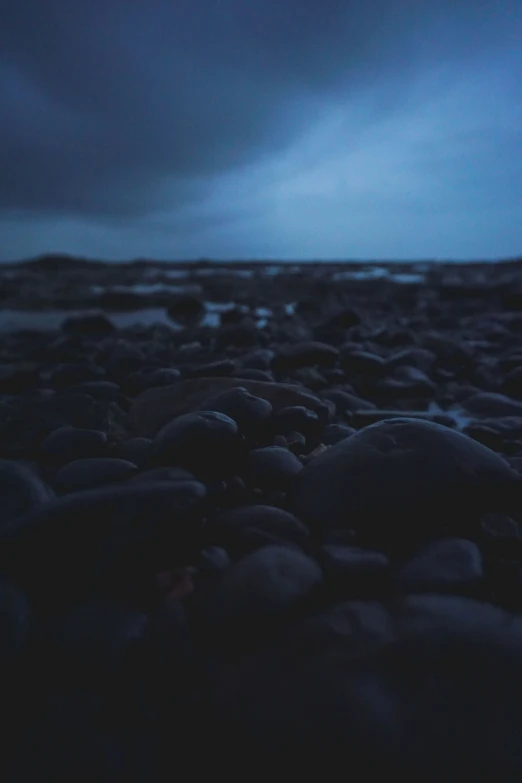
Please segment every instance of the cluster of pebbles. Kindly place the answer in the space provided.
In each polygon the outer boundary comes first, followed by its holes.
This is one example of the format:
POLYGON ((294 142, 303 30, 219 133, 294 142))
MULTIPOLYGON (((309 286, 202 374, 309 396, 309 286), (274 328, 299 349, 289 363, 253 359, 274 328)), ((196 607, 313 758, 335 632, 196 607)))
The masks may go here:
POLYGON ((240 778, 334 773, 365 781, 372 772, 410 773, 420 780, 458 780, 481 773, 483 779, 520 780, 522 765, 522 294, 512 287, 468 283, 464 281, 345 290, 322 279, 321 302, 311 286, 292 311, 259 327, 239 311, 214 330, 198 325, 195 306, 183 331, 157 326, 118 329, 105 314, 69 317, 58 331, 20 331, 0 336, 0 646, 4 740, 0 760, 3 780, 154 781, 210 772, 240 778))

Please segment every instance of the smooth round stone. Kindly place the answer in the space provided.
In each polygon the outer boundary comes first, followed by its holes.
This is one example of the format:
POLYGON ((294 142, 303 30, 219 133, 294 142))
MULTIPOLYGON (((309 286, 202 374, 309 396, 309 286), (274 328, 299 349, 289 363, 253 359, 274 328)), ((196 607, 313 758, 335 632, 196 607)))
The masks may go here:
POLYGON ((395 418, 373 424, 328 449, 307 464, 294 480, 290 499, 292 508, 298 517, 315 529, 355 527, 359 534, 378 544, 392 543, 398 545, 405 536, 410 540, 432 538, 435 533, 453 534, 455 525, 466 526, 474 521, 477 514, 490 510, 503 510, 494 506, 511 503, 518 486, 518 476, 500 456, 462 434, 438 424, 406 418, 395 418))
POLYGON ((397 576, 398 583, 402 589, 410 592, 457 591, 474 585, 484 578, 482 555, 477 545, 469 540, 456 538, 449 538, 432 542, 421 550, 416 553, 414 557, 401 568, 397 576))
POLYGON ((246 556, 227 569, 210 602, 210 617, 213 622, 227 625, 232 622, 240 629, 275 619, 287 613, 298 603, 321 585, 323 578, 321 569, 312 559, 301 553, 285 547, 274 546, 262 548, 246 556))
POLYGON ((72 461, 63 467, 54 475, 52 483, 58 494, 65 494, 89 489, 106 484, 114 483, 131 478, 138 470, 136 465, 124 460, 113 458, 89 458, 72 461))
POLYGON ((116 344, 111 354, 108 358, 106 364, 107 373, 111 378, 119 380, 124 378, 128 374, 140 369, 147 363, 144 353, 135 345, 129 341, 123 340, 119 340, 116 344))
POLYGON ((522 684, 519 673, 522 650, 522 618, 486 604, 459 597, 421 595, 384 604, 374 601, 346 602, 292 627, 283 641, 222 671, 211 696, 213 722, 209 730, 219 760, 230 759, 229 775, 240 771, 240 761, 233 767, 237 747, 258 761, 258 770, 265 774, 282 762, 300 776, 313 770, 332 778, 348 757, 352 766, 368 775, 399 776, 401 780, 439 780, 494 779, 517 781, 522 774, 520 735, 522 731, 522 684))
POLYGON ((141 484, 161 482, 195 481, 194 475, 190 472, 182 468, 166 466, 143 471, 134 476, 130 480, 130 484, 141 484))
POLYGON ((339 350, 331 345, 317 341, 311 341, 298 343, 283 347, 275 357, 272 364, 277 369, 294 369, 302 367, 321 366, 331 366, 335 364, 339 356, 339 350))
POLYGON ((264 429, 272 414, 272 406, 269 401, 255 396, 242 387, 226 390, 206 400, 204 404, 206 410, 216 411, 229 417, 235 421, 242 432, 246 434, 258 434, 264 429))
POLYGON ((49 502, 54 496, 51 488, 44 483, 35 472, 20 462, 8 460, 0 460, 0 528, 11 521, 49 502))
POLYGON ((500 393, 488 392, 480 392, 467 398, 462 402, 462 406, 471 413, 476 415, 491 416, 522 416, 522 401, 512 399, 500 393))
POLYGON ((273 382, 274 380, 273 376, 270 372, 258 369, 250 369, 241 369, 234 372, 233 376, 239 379, 243 379, 256 381, 269 382, 273 382))
POLYGON ((237 463, 242 450, 242 443, 236 422, 224 414, 218 412, 206 410, 180 416, 162 428, 154 440, 151 449, 151 459, 157 466, 172 465, 185 468, 199 475, 226 475, 237 463))
POLYGON ((68 425, 55 430, 48 435, 41 444, 40 449, 41 454, 58 462, 65 463, 84 458, 98 457, 104 454, 107 444, 107 436, 103 431, 76 428, 68 425))
POLYGON ((103 376, 104 372, 100 367, 87 363, 70 363, 68 364, 59 364, 49 373, 48 382, 52 388, 59 390, 86 382, 103 376))
POLYGON ((31 622, 30 609, 25 595, 16 587, 3 579, 0 582, 0 660, 10 657, 20 652, 24 647, 29 637, 31 622))
POLYGON ((224 548, 214 545, 209 545, 202 550, 200 554, 200 559, 198 564, 200 573, 204 575, 213 577, 220 576, 231 564, 230 556, 224 548))
POLYGON ((255 369, 263 371, 269 370, 275 355, 274 351, 267 349, 258 349, 260 350, 252 351, 241 358, 241 363, 244 368, 249 369, 255 369))
POLYGON ((274 446, 252 450, 248 455, 246 467, 247 476, 254 487, 264 490, 286 490, 295 476, 301 472, 303 468, 301 461, 291 452, 284 448, 274 446))
POLYGON ((319 440, 326 445, 332 446, 347 438, 352 436, 356 431, 354 428, 340 424, 330 424, 323 428, 319 440))
POLYGON ((373 403, 341 389, 332 389, 321 392, 321 398, 333 402, 338 413, 353 413, 362 410, 375 410, 377 406, 373 403))
POLYGON ((389 568, 389 560, 383 553, 358 547, 338 544, 325 544, 318 550, 318 558, 327 576, 335 581, 346 580, 358 581, 364 578, 380 575, 389 568))
POLYGON ((386 368, 384 360, 381 356, 366 351, 356 350, 351 350, 342 354, 341 361, 342 367, 347 373, 362 374, 369 376, 378 376, 384 374, 386 368))
POLYGON ((289 512, 274 506, 264 505, 249 505, 225 511, 210 519, 207 524, 208 534, 214 539, 226 547, 237 542, 243 537, 245 531, 253 529, 266 533, 278 538, 304 546, 308 540, 309 532, 304 524, 289 512))
POLYGON ((68 335, 87 335, 93 337, 104 337, 112 335, 117 329, 114 325, 105 315, 98 315, 73 317, 65 320, 62 324, 61 328, 64 333, 68 335))
POLYGON ((160 570, 177 558, 182 562, 192 554, 201 530, 199 511, 207 490, 201 483, 191 482, 158 482, 142 485, 129 483, 70 494, 48 503, 40 509, 15 520, 3 532, 1 544, 6 571, 33 599, 37 598, 50 611, 62 603, 70 602, 76 593, 94 584, 118 585, 122 577, 138 579, 143 571, 160 570))
POLYGON ((115 444, 110 451, 111 456, 117 458, 129 461, 141 468, 145 465, 149 457, 150 450, 152 443, 152 439, 137 437, 121 441, 115 444))
POLYGON ((119 384, 109 381, 90 381, 88 382, 80 383, 67 389, 67 393, 78 394, 87 394, 96 400, 120 402, 123 397, 119 384))
POLYGON ((55 639, 66 654, 91 661, 97 660, 108 663, 121 659, 130 645, 144 635, 148 620, 147 615, 132 608, 121 602, 102 598, 88 601, 78 606, 63 617, 54 634, 55 639))
POLYGON ((290 406, 277 411, 273 419, 273 424, 276 432, 285 435, 294 432, 301 433, 306 436, 316 435, 322 427, 317 413, 303 406, 290 406))

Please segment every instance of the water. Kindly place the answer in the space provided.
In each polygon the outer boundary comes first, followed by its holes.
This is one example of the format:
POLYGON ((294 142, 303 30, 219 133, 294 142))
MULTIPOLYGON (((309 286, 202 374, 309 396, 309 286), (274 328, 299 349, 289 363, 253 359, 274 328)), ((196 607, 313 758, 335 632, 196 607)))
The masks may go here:
POLYGON ((383 267, 376 266, 367 269, 359 270, 345 270, 333 274, 331 279, 335 281, 358 280, 358 281, 375 280, 388 280, 392 282, 403 284, 421 284, 425 279, 425 274, 419 270, 419 273, 397 273, 383 267))

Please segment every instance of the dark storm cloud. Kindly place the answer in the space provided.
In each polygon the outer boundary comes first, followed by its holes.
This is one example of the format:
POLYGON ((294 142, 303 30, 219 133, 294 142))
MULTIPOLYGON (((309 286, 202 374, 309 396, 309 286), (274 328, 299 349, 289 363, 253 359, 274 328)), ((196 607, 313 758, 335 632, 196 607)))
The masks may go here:
POLYGON ((392 256, 488 252, 522 245, 520 134, 522 127, 522 3, 518 0, 192 0, 0 0, 0 256, 18 257, 51 249, 116 258, 140 255, 167 257, 221 256, 392 256))
MULTIPOLYGON (((424 56, 416 32, 420 24, 437 24, 443 2, 433 14, 424 0, 347 3, 339 0, 151 0, 16 0, 1 3, 2 47, 0 51, 0 148, 1 159, 0 208, 87 215, 147 214, 168 201, 172 206, 203 197, 205 178, 285 147, 316 114, 318 101, 331 91, 357 89, 366 83, 384 76, 391 81, 395 67, 406 67, 424 56)), ((475 0, 470 4, 478 18, 488 5, 475 0)), ((474 42, 472 32, 464 43, 474 42)), ((393 89, 387 99, 393 102, 393 89)))

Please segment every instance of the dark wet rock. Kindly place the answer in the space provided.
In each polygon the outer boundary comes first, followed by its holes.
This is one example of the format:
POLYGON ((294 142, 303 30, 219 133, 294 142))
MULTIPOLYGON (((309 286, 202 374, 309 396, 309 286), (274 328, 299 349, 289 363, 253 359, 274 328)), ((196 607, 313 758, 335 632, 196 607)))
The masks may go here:
POLYGON ((312 559, 301 553, 285 547, 273 546, 262 548, 241 559, 226 571, 209 604, 210 619, 217 629, 221 643, 248 644, 255 640, 259 644, 265 635, 279 628, 290 620, 292 612, 322 584, 323 577, 321 569, 312 559))
POLYGON ((104 376, 104 371, 96 365, 85 363, 71 363, 69 364, 60 364, 55 367, 49 372, 45 374, 46 382, 53 388, 57 390, 65 389, 68 387, 81 384, 88 381, 91 381, 104 376))
POLYGON ((147 364, 147 360, 142 350, 137 346, 127 340, 118 340, 108 358, 106 364, 107 373, 110 378, 119 381, 123 380, 128 374, 137 371, 147 364))
POLYGON ((233 376, 237 378, 251 380, 256 381, 269 382, 273 382, 274 380, 273 376, 270 372, 258 369, 239 369, 234 372, 233 376))
POLYGON ((416 367, 425 372, 429 372, 437 360, 434 352, 421 347, 409 347, 392 353, 386 360, 386 365, 391 368, 406 365, 416 367))
POLYGON ((224 359, 219 361, 188 367, 186 368, 184 373, 185 377, 191 379, 217 377, 225 377, 230 375, 235 370, 236 366, 235 361, 228 359, 224 359))
POLYGON ((383 553, 345 544, 325 544, 319 548, 317 556, 324 572, 326 581, 336 599, 343 598, 370 598, 377 595, 391 594, 391 576, 389 560, 383 553))
MULTIPOLYGON (((294 431, 289 433, 285 436, 285 440, 288 448, 293 453, 299 455, 303 454, 306 447, 307 437, 303 433, 294 431)), ((275 442, 271 445, 277 445, 275 442)))
POLYGON ((108 317, 101 315, 84 316, 72 317, 65 320, 62 325, 62 331, 68 335, 86 335, 94 337, 104 337, 112 335, 117 329, 108 317))
POLYGON ((22 516, 50 501, 54 495, 50 487, 44 483, 36 473, 21 462, 1 459, 0 464, 0 523, 2 527, 12 520, 22 516))
POLYGON ((369 377, 377 377, 384 374, 386 365, 383 358, 376 354, 365 351, 351 349, 341 354, 341 365, 348 375, 356 375, 363 374, 369 377))
POLYGON ((226 550, 222 547, 214 545, 208 545, 200 552, 200 559, 198 564, 199 568, 199 573, 206 577, 216 578, 221 577, 223 573, 231 564, 230 556, 226 550))
POLYGON ((213 542, 219 543, 226 548, 235 547, 242 540, 245 531, 254 529, 271 535, 281 540, 304 546, 308 539, 309 533, 305 525, 289 512, 274 506, 262 505, 250 505, 228 510, 215 516, 209 521, 207 533, 213 542))
POLYGON ((285 435, 295 432, 301 433, 306 437, 315 435, 321 430, 321 424, 318 414, 314 411, 302 406, 292 406, 283 408, 276 412, 273 418, 273 424, 275 432, 285 435))
POLYGON ((150 388, 169 386, 177 382, 181 377, 179 370, 168 368, 145 367, 127 376, 124 383, 124 391, 131 396, 135 396, 150 388))
POLYGON ((113 445, 110 451, 110 456, 116 458, 128 461, 136 465, 141 468, 146 464, 149 458, 150 450, 152 444, 152 440, 145 438, 135 437, 137 438, 128 438, 118 442, 113 445))
POLYGON ((40 449, 42 456, 60 463, 65 463, 79 459, 103 456, 107 446, 107 436, 104 432, 77 428, 69 426, 57 429, 50 433, 41 444, 40 449))
POLYGON ((194 482, 159 482, 143 485, 123 484, 67 495, 15 520, 3 531, 0 551, 5 571, 48 613, 74 601, 77 595, 86 595, 97 586, 119 594, 135 584, 143 591, 142 579, 149 579, 169 563, 182 562, 193 555, 196 540, 200 533, 200 524, 194 515, 204 499, 206 492, 204 485, 194 482))
POLYGON ((519 522, 508 516, 503 514, 485 514, 480 519, 480 527, 488 539, 500 539, 517 540, 522 542, 522 528, 519 522))
POLYGON ((38 381, 38 364, 33 364, 24 363, 22 364, 0 364, 0 393, 15 394, 19 393, 28 388, 35 386, 38 381))
POLYGON ((502 392, 506 394, 508 397, 512 397, 518 400, 522 399, 522 365, 513 368, 507 373, 502 382, 502 392))
POLYGON ((67 389, 67 393, 72 394, 88 395, 96 400, 111 401, 121 403, 123 396, 119 384, 109 381, 101 380, 99 381, 89 381, 80 383, 67 389))
POLYGON ((361 323, 361 316, 359 312, 351 308, 347 308, 337 312, 321 324, 321 329, 348 329, 361 323))
POLYGON ((269 370, 275 356, 275 352, 269 349, 258 349, 260 350, 253 351, 245 355, 241 359, 241 363, 244 368, 248 369, 269 370))
MULTIPOLYGON (((519 619, 503 610, 464 598, 440 596, 410 596, 387 606, 374 601, 344 603, 291 629, 283 643, 259 653, 223 673, 213 693, 215 749, 231 760, 239 742, 244 752, 259 759, 258 771, 268 772, 275 763, 289 764, 297 775, 319 769, 330 777, 349 754, 351 763, 368 773, 441 780, 451 772, 454 781, 470 775, 516 781, 522 772, 518 737, 522 729, 521 690, 517 673, 522 652, 522 627, 519 619)), ((240 771, 239 765, 229 768, 230 775, 240 771)))
POLYGON ((174 320, 197 319, 202 317, 205 311, 205 307, 203 302, 199 297, 188 295, 179 295, 173 297, 167 309, 168 316, 174 320))
MULTIPOLYGON (((177 416, 206 407, 206 401, 221 392, 239 386, 236 378, 202 378, 181 381, 173 386, 149 390, 138 397, 134 402, 130 412, 130 422, 136 434, 148 437, 156 435, 160 428, 177 416)), ((275 410, 288 406, 303 405, 325 417, 325 403, 307 391, 297 386, 286 384, 242 380, 239 385, 255 396, 269 401, 275 410)))
POLYGON ((216 411, 224 414, 234 420, 245 435, 259 435, 265 430, 272 414, 272 404, 265 399, 252 395, 246 388, 239 386, 221 392, 205 401, 204 405, 206 410, 216 411))
POLYGON ((331 389, 320 393, 321 398, 328 400, 334 403, 338 413, 351 413, 363 410, 375 410, 377 406, 373 403, 341 389, 331 389))
POLYGON ((148 616, 119 601, 102 598, 87 601, 79 605, 65 615, 55 627, 54 638, 61 651, 68 656, 86 660, 90 662, 114 663, 120 661, 132 643, 143 637, 148 621, 148 616))
POLYGON ((408 418, 396 418, 371 425, 327 450, 310 462, 294 481, 291 495, 292 507, 299 517, 316 529, 355 527, 361 535, 384 544, 400 546, 406 534, 409 541, 428 539, 437 533, 458 534, 461 528, 474 523, 478 512, 484 513, 489 507, 516 502, 516 494, 519 490, 518 476, 500 456, 462 434, 437 424, 408 418))
POLYGON ((322 443, 329 446, 334 445, 357 432, 354 428, 340 424, 330 424, 322 429, 319 440, 322 443))
POLYGON ((171 465, 185 468, 198 475, 228 475, 234 471, 243 452, 243 445, 236 422, 224 414, 206 410, 183 415, 176 418, 160 430, 151 447, 151 460, 156 466, 171 465))
POLYGON ((479 392, 465 399, 461 403, 466 410, 474 415, 491 416, 522 416, 522 401, 512 399, 502 394, 497 393, 479 392))
POLYGON ((479 423, 471 423, 462 430, 463 433, 474 440, 495 451, 502 451, 504 440, 503 438, 496 429, 478 422, 479 423))
POLYGON ((130 478, 137 473, 137 466, 130 462, 116 458, 102 457, 75 460, 62 467, 53 477, 52 484, 58 494, 66 494, 94 488, 106 484, 116 483, 130 478))
POLYGON ((400 588, 408 592, 459 592, 475 586, 484 576, 481 552, 476 544, 469 540, 456 538, 449 538, 435 541, 416 553, 414 557, 401 568, 397 576, 400 588))
POLYGON ((252 486, 264 490, 286 490, 295 476, 301 471, 303 467, 301 462, 296 456, 286 449, 278 447, 268 447, 252 450, 248 455, 246 467, 247 476, 252 486))
POLYGON ((393 377, 382 380, 378 385, 378 389, 396 393, 401 396, 427 397, 433 397, 435 390, 435 385, 423 371, 415 367, 401 364, 394 369, 393 377))
POLYGON ((286 369, 285 370, 318 365, 327 367, 335 364, 339 356, 339 352, 335 347, 321 342, 314 341, 310 342, 302 342, 291 345, 283 346, 275 356, 272 365, 276 370, 286 369))
MULTIPOLYGON (((350 419, 350 423, 357 428, 363 428, 372 424, 383 421, 403 417, 406 412, 398 410, 383 410, 375 409, 373 410, 362 410, 354 413, 350 419)), ((449 427, 455 427, 455 420, 451 415, 447 414, 428 411, 414 411, 408 410, 407 413, 408 418, 429 422, 449 427)))
POLYGON ((178 467, 167 467, 161 467, 149 469, 137 474, 130 479, 130 483, 135 484, 153 483, 162 482, 195 481, 194 475, 185 469, 178 467))
POLYGON ((29 605, 25 596, 18 588, 3 579, 0 579, 0 661, 5 662, 9 658, 21 652, 24 648, 28 641, 31 629, 31 614, 29 605))

